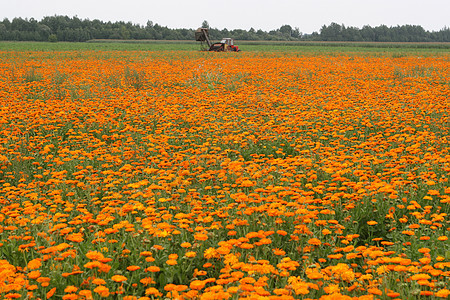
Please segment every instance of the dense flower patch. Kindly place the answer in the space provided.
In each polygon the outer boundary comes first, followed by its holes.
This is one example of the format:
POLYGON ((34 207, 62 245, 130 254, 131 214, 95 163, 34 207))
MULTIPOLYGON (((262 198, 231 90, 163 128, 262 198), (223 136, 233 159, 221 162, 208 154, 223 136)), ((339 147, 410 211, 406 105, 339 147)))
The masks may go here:
POLYGON ((221 54, 182 52, 0 52, 0 187, 0 293, 2 298, 26 298, 99 299, 106 296, 129 300, 162 298, 197 299, 345 299, 448 298, 450 273, 449 218, 450 204, 450 115, 449 56, 327 55, 299 55, 295 53, 259 53, 221 54))

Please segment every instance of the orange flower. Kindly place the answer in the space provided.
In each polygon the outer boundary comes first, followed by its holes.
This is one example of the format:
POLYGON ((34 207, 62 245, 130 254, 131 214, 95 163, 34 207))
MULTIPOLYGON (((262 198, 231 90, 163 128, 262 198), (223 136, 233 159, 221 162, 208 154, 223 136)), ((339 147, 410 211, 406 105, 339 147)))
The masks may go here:
POLYGON ((366 291, 368 291, 368 293, 375 295, 377 295, 381 296, 383 294, 382 291, 377 288, 370 288, 366 291))
POLYGON ((138 266, 128 266, 127 269, 129 271, 135 271, 140 269, 140 267, 138 266))
POLYGON ((206 249, 203 254, 204 258, 208 259, 217 258, 218 256, 218 254, 215 248, 211 247, 207 249, 206 249))
POLYGON ((192 258, 196 257, 196 252, 192 251, 187 252, 185 253, 185 257, 192 258))
POLYGON ((49 290, 46 294, 46 298, 48 299, 52 297, 55 293, 56 292, 56 288, 53 288, 49 290))
POLYGON ((89 290, 81 290, 79 293, 79 295, 86 298, 87 299, 93 299, 92 292, 89 290))
POLYGON ((247 243, 244 243, 239 246, 241 249, 251 249, 255 247, 251 244, 247 243))
POLYGON ((276 248, 277 249, 272 249, 272 250, 275 255, 279 255, 281 256, 286 254, 287 253, 283 250, 276 248))
POLYGON ((106 281, 100 278, 96 278, 92 280, 92 283, 98 285, 105 285, 106 283, 106 281))
POLYGON ((205 234, 200 233, 196 233, 194 236, 195 239, 201 241, 206 241, 208 238, 209 237, 205 234))
POLYGON ((178 255, 176 254, 171 254, 167 257, 171 260, 175 260, 178 259, 178 255))
POLYGON ((199 290, 203 289, 204 285, 205 287, 205 282, 203 281, 198 280, 194 280, 194 281, 190 283, 190 288, 194 290, 199 290))
POLYGON ((412 280, 418 281, 421 280, 427 280, 431 278, 428 274, 420 273, 413 275, 409 278, 412 280))
POLYGON ((111 281, 112 280, 116 282, 122 282, 127 280, 127 277, 120 275, 115 275, 111 277, 111 281))
POLYGON ((109 289, 106 287, 102 285, 97 286, 94 290, 94 292, 98 294, 102 297, 108 297, 110 294, 109 289))
POLYGON ((28 278, 32 279, 36 279, 40 277, 41 276, 41 272, 39 271, 32 271, 30 272, 29 272, 27 276, 28 276, 28 278))
POLYGON ((31 270, 35 269, 39 269, 40 268, 42 264, 41 263, 41 259, 39 258, 35 259, 34 259, 28 262, 27 267, 27 268, 31 270))
POLYGON ((104 257, 102 253, 95 251, 89 251, 86 255, 86 257, 92 260, 100 260, 104 259, 104 257))
POLYGON ((151 273, 159 272, 160 270, 160 268, 156 266, 151 266, 147 268, 146 267, 146 271, 153 272, 151 273))
POLYGON ((386 294, 387 296, 391 298, 395 298, 400 296, 400 293, 396 292, 390 292, 386 294))
POLYGON ((148 288, 147 288, 145 292, 146 295, 155 295, 157 297, 162 295, 156 288, 152 287, 148 288))
POLYGON ((307 275, 308 278, 313 280, 322 279, 323 277, 324 276, 320 273, 316 271, 314 272, 312 272, 308 274, 307 275))
POLYGON ((177 263, 177 261, 176 260, 172 260, 170 259, 166 261, 166 265, 167 264, 171 266, 178 264, 177 263))
POLYGON ((145 285, 148 285, 154 283, 156 282, 150 277, 147 277, 142 279, 141 278, 140 282, 145 285))
POLYGON ((321 245, 322 243, 319 239, 315 238, 311 238, 313 239, 308 240, 308 244, 312 245, 317 246, 321 245))
POLYGON ((73 286, 69 286, 65 288, 64 291, 66 293, 75 293, 78 289, 77 287, 73 286))
POLYGON ((324 286, 324 291, 328 294, 332 294, 340 292, 338 291, 340 290, 338 285, 336 284, 331 284, 329 285, 325 287, 324 286))
POLYGON ((450 290, 448 289, 442 289, 438 291, 433 294, 437 297, 443 298, 447 298, 450 294, 450 290))

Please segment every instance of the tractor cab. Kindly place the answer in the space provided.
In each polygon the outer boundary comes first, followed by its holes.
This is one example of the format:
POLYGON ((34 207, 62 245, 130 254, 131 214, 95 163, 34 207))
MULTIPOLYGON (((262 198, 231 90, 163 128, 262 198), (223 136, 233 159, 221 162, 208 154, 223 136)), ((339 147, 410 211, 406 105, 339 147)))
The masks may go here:
POLYGON ((220 43, 227 44, 229 46, 234 46, 234 40, 230 38, 223 38, 220 43))
POLYGON ((223 38, 220 43, 215 43, 222 45, 222 49, 224 50, 218 50, 221 51, 233 51, 237 52, 240 51, 238 47, 234 45, 234 40, 230 38, 223 38))

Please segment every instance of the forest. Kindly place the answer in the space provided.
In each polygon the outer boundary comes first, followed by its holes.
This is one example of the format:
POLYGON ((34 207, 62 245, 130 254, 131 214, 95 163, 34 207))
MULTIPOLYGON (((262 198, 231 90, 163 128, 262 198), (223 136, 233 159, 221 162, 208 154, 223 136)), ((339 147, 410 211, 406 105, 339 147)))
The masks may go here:
MULTIPOLYGON (((33 18, 14 18, 10 20, 6 18, 0 21, 0 41, 46 41, 55 42, 59 41, 76 42, 83 42, 95 39, 133 40, 193 40, 195 29, 173 29, 148 21, 145 26, 122 21, 114 22, 107 22, 96 19, 92 20, 66 16, 46 16, 39 21, 33 18)), ((260 40, 271 41, 338 41, 371 42, 450 42, 450 28, 446 27, 438 31, 428 31, 419 25, 399 25, 390 27, 383 25, 372 27, 367 25, 360 28, 334 23, 322 26, 319 31, 307 34, 302 32, 299 28, 288 25, 284 25, 277 29, 269 31, 257 30, 251 27, 249 30, 237 29, 232 30, 211 28, 206 20, 200 26, 210 28, 210 35, 212 39, 219 39, 223 37, 229 37, 240 40, 256 41, 260 40)))

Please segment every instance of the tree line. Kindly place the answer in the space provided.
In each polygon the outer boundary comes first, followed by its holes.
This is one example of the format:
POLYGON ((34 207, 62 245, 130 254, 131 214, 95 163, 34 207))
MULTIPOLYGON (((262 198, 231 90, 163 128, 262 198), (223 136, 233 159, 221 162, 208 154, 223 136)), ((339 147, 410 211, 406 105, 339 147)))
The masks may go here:
MULTIPOLYGON (((59 16, 46 16, 40 21, 33 18, 15 18, 11 20, 5 18, 0 23, 0 40, 7 41, 55 41, 82 42, 94 39, 142 40, 194 40, 195 29, 173 29, 148 21, 145 26, 122 21, 114 22, 108 22, 97 20, 81 19, 77 17, 59 16)), ((419 25, 400 25, 393 27, 383 25, 372 27, 367 25, 361 28, 342 25, 335 23, 328 25, 323 25, 319 31, 308 34, 302 33, 299 28, 288 25, 284 25, 275 30, 265 31, 252 28, 248 30, 238 29, 231 30, 225 29, 210 28, 208 22, 204 21, 201 27, 209 27, 211 39, 216 40, 226 36, 239 40, 251 40, 256 41, 260 40, 275 41, 351 41, 374 42, 450 42, 450 28, 446 27, 438 31, 427 31, 419 25)))

